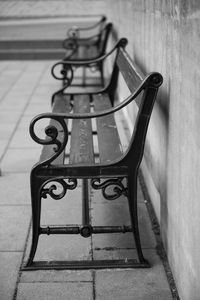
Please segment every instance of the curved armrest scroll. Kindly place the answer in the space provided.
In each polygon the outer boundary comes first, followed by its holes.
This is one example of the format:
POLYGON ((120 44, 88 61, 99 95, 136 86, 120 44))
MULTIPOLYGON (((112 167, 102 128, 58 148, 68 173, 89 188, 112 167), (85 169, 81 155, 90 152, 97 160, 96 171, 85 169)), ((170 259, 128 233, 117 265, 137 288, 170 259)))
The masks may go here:
POLYGON ((69 65, 80 66, 94 64, 100 62, 104 60, 109 56, 117 49, 120 47, 125 48, 128 42, 126 38, 121 38, 109 52, 102 56, 98 58, 94 59, 87 59, 80 61, 82 60, 66 60, 68 59, 58 62, 61 63, 64 65, 69 65))

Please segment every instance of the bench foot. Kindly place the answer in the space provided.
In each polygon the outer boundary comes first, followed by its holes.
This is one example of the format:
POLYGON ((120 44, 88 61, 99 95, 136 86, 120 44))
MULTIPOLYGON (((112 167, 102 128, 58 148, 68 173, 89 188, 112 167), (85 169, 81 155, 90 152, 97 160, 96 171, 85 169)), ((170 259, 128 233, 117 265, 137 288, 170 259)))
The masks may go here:
POLYGON ((40 231, 39 233, 40 225, 41 205, 41 197, 40 193, 42 184, 42 182, 36 180, 32 174, 31 177, 31 189, 32 209, 32 241, 29 256, 28 260, 26 265, 28 266, 32 264, 37 248, 39 237, 40 231))
POLYGON ((26 265, 22 266, 21 270, 25 271, 34 270, 47 270, 56 269, 61 270, 59 269, 74 270, 96 269, 117 268, 149 268, 150 264, 146 260, 142 263, 140 263, 136 260, 132 259, 126 259, 124 260, 108 260, 76 261, 42 261, 34 262, 30 265, 26 265))
POLYGON ((135 241, 136 251, 137 249, 138 258, 141 264, 145 264, 146 263, 146 259, 144 258, 141 245, 139 229, 137 207, 137 174, 134 174, 134 175, 128 178, 128 189, 129 193, 128 197, 129 209, 132 227, 133 229, 133 236, 135 241))

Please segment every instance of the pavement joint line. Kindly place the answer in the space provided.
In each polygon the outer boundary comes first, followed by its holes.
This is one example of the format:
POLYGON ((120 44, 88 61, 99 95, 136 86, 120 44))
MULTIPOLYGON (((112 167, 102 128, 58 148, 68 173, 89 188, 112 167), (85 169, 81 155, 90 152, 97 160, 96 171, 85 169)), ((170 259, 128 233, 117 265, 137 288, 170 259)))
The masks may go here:
POLYGON ((19 76, 17 76, 15 81, 11 84, 11 88, 9 87, 7 91, 4 93, 3 97, 1 97, 1 99, 0 103, 2 103, 5 98, 10 91, 12 91, 12 90, 14 86, 20 78, 22 75, 26 67, 25 65, 24 67, 21 71, 19 76))
POLYGON ((93 282, 92 280, 93 286, 93 300, 96 300, 96 271, 94 271, 92 272, 92 276, 93 282))
POLYGON ((21 269, 24 262, 24 260, 27 248, 29 236, 30 235, 31 227, 32 219, 30 219, 26 238, 24 248, 22 251, 23 255, 22 256, 19 270, 17 276, 17 278, 14 291, 13 298, 12 300, 16 300, 17 295, 18 291, 18 288, 22 274, 22 270, 21 269))
MULTIPOLYGON (((51 283, 77 283, 75 284, 80 283, 90 283, 93 281, 89 280, 70 280, 62 281, 64 280, 60 281, 60 280, 55 281, 57 280, 52 280, 51 283)), ((27 281, 22 283, 24 284, 28 284, 33 283, 31 284, 45 283, 46 285, 47 281, 39 280, 41 281, 27 281)))
POLYGON ((0 250, 0 253, 21 253, 24 251, 22 250, 0 250))
MULTIPOLYGON (((93 300, 96 300, 96 275, 95 271, 92 271, 92 286, 93 300)), ((92 209, 91 208, 92 200, 94 197, 94 192, 92 188, 91 187, 90 185, 90 202, 89 200, 90 208, 90 223, 92 223, 92 212, 91 214, 92 209)), ((93 239, 93 235, 91 235, 91 255, 93 261, 94 259, 94 252, 93 239)))
POLYGON ((22 117, 23 117, 25 111, 29 104, 34 93, 36 88, 42 77, 45 73, 47 69, 47 65, 46 68, 44 66, 43 73, 42 71, 39 77, 35 83, 35 84, 31 93, 28 98, 26 103, 17 121, 14 129, 4 150, 3 154, 1 155, 0 162, 2 161, 8 149, 10 144, 13 137, 16 132, 18 126, 20 122, 22 117))
POLYGON ((4 206, 8 207, 12 207, 13 205, 13 207, 16 206, 29 206, 32 204, 0 204, 0 207, 4 207, 4 206))

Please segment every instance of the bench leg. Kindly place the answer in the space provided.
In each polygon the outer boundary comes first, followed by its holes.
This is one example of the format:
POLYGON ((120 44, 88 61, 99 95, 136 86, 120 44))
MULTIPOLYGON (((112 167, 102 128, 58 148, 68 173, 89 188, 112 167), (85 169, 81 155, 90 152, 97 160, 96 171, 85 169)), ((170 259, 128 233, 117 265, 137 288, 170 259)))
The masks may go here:
POLYGON ((40 224, 41 206, 41 193, 40 195, 41 187, 41 183, 39 182, 31 176, 31 191, 32 211, 32 242, 29 257, 26 265, 27 267, 31 265, 33 261, 36 251, 38 243, 39 235, 40 224))
POLYGON ((85 87, 86 85, 86 67, 83 66, 83 70, 82 81, 82 87, 85 87))
POLYGON ((101 84, 103 88, 105 84, 104 79, 104 75, 103 64, 101 63, 100 62, 99 67, 101 80, 101 84))
POLYGON ((148 261, 144 258, 142 251, 141 243, 140 238, 139 227, 138 222, 137 203, 137 177, 135 173, 134 176, 129 176, 128 181, 128 187, 129 193, 128 198, 130 215, 131 219, 131 226, 132 224, 134 238, 139 261, 141 264, 145 264, 149 265, 148 261))

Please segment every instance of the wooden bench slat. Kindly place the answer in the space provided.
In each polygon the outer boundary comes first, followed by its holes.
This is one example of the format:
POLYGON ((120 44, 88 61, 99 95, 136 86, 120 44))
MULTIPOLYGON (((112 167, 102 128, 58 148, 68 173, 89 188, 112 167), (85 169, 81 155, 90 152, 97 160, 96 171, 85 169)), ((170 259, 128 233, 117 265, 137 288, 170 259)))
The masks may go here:
MULTIPOLYGON (((116 62, 125 81, 131 93, 134 93, 135 91, 141 83, 144 77, 144 76, 140 70, 135 66, 133 62, 130 58, 126 51, 124 49, 123 52, 120 48, 119 53, 117 58, 117 62, 116 62)), ((141 101, 142 97, 142 93, 140 93, 136 100, 135 100, 138 106, 140 106, 141 101)))
MULTIPOLYGON (((57 95, 55 98, 52 110, 52 112, 56 113, 60 113, 69 112, 70 110, 70 98, 69 96, 57 95)), ((55 154, 54 147, 55 149, 55 145, 44 145, 42 151, 40 158, 40 162, 41 161, 45 160, 55 154)), ((61 141, 63 140, 64 135, 63 130, 59 124, 55 120, 51 119, 49 124, 50 126, 54 126, 55 125, 58 130, 58 135, 57 139, 61 141)), ((51 163, 54 164, 63 164, 65 155, 64 151, 51 163)))
MULTIPOLYGON (((114 115, 110 115, 98 118, 97 117, 96 123, 97 121, 98 142, 99 150, 100 162, 103 163, 112 161, 120 157, 123 153, 119 135, 114 117, 114 115)), ((93 95, 94 107, 94 109, 96 112, 111 108, 110 98, 106 95, 99 94, 97 95, 93 95)))
MULTIPOLYGON (((71 143, 69 163, 71 164, 75 164, 79 163, 83 164, 94 163, 94 151, 92 133, 92 129, 91 120, 89 119, 83 119, 79 120, 73 120, 72 124, 71 139, 71 143)), ((90 100, 88 95, 74 95, 74 113, 85 113, 90 112, 90 100)))

